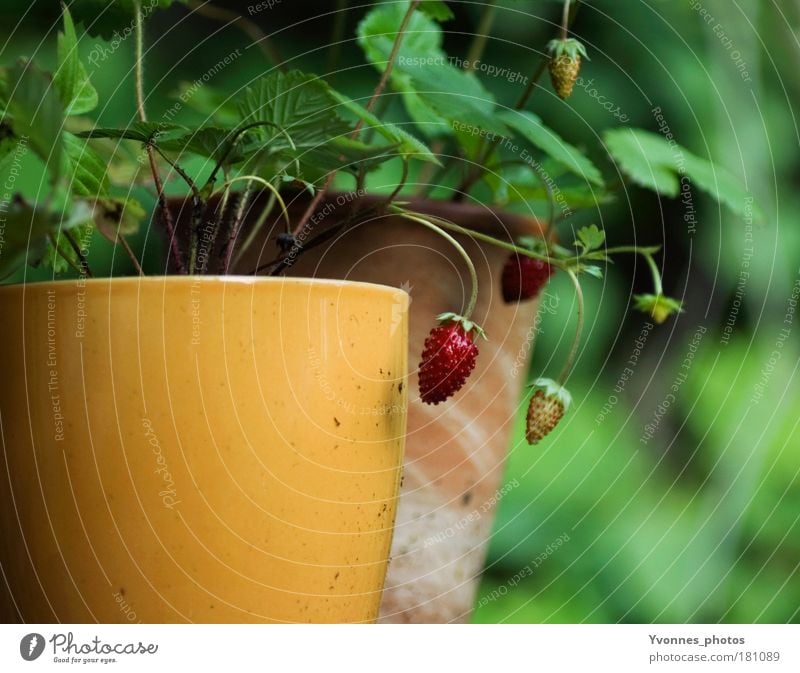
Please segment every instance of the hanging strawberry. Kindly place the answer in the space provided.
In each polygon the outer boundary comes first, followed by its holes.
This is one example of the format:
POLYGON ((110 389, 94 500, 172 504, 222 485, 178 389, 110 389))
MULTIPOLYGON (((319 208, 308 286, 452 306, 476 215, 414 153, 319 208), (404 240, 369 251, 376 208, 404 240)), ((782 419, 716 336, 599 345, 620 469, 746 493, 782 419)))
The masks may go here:
POLYGON ((470 320, 454 313, 442 313, 437 319, 441 324, 433 328, 425 342, 419 373, 419 385, 422 402, 434 405, 446 400, 462 388, 475 366, 478 353, 478 348, 474 341, 476 336, 485 337, 484 330, 470 320))
POLYGON ((582 57, 589 59, 584 45, 576 39, 570 38, 566 39, 553 39, 548 45, 549 62, 548 66, 553 86, 558 96, 565 100, 571 96, 581 68, 582 57))
POLYGON ((538 443, 554 429, 571 404, 571 396, 565 388, 551 379, 541 378, 535 381, 533 385, 534 391, 529 404, 526 421, 526 438, 529 444, 533 445, 538 443))

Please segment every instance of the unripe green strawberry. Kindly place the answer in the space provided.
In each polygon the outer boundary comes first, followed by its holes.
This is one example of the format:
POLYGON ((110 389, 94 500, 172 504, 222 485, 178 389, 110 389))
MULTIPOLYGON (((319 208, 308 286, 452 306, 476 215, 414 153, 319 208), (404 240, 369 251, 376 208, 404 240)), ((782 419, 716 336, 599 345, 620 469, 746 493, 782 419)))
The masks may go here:
POLYGON ((565 388, 550 379, 540 378, 535 381, 533 385, 534 392, 530 401, 526 421, 526 438, 529 444, 534 445, 538 443, 554 429, 571 404, 571 396, 565 388))
POLYGON ((651 316, 656 323, 660 324, 666 321, 670 316, 683 312, 682 305, 680 301, 661 295, 645 294, 634 296, 635 308, 651 316))
POLYGON ((589 59, 585 48, 577 39, 554 39, 548 44, 549 61, 548 65, 552 83, 557 95, 564 100, 568 99, 572 93, 581 69, 582 56, 589 59))

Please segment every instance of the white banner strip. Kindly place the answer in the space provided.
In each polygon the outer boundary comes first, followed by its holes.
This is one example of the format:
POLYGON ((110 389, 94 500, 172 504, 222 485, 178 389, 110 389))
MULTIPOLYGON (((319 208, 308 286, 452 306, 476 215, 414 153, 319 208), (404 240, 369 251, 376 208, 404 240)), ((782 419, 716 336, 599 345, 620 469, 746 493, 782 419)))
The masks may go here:
POLYGON ((533 672, 550 665, 555 670, 635 672, 650 670, 775 671, 800 671, 800 625, 486 625, 476 626, 214 625, 6 625, 0 627, 0 671, 92 670, 137 671, 184 671, 196 666, 201 671, 323 671, 327 673, 416 673, 420 671, 533 672))

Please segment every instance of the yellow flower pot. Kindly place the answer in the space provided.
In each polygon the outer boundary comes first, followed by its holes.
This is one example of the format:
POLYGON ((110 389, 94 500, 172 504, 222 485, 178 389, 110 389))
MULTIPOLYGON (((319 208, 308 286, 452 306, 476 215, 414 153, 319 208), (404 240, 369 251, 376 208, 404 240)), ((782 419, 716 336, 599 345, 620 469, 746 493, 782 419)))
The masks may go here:
POLYGON ((370 622, 377 617, 390 546, 401 471, 406 419, 407 295, 396 289, 363 283, 291 279, 154 277, 54 282, 0 288, 0 424, 2 448, 0 483, 0 561, 5 582, 0 582, 0 614, 3 622, 370 622))

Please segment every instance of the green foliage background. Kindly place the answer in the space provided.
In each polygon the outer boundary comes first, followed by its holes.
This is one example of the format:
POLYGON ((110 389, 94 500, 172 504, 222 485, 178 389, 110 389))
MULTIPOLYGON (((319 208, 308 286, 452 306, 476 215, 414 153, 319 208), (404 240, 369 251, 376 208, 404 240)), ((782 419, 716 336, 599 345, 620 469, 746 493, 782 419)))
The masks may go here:
MULTIPOLYGON (((649 334, 633 373, 620 391, 614 390, 646 320, 627 311, 632 292, 647 291, 647 275, 627 259, 614 266, 602 281, 588 283, 588 338, 570 385, 576 404, 553 438, 533 449, 515 436, 506 479, 520 483, 502 498, 474 617, 476 622, 717 622, 777 622, 800 621, 800 456, 797 316, 789 313, 800 276, 800 205, 797 113, 800 4, 770 0, 675 2, 671 0, 593 0, 582 7, 574 32, 587 46, 592 60, 584 64, 583 83, 566 106, 546 87, 534 94, 530 108, 572 145, 590 148, 593 161, 613 172, 601 146, 603 131, 623 125, 658 131, 652 108, 660 107, 678 141, 699 156, 712 158, 748 184, 765 215, 749 240, 744 218, 696 193, 697 233, 689 237, 680 201, 661 199, 629 182, 615 203, 576 216, 575 223, 598 222, 612 241, 664 242, 667 262, 665 290, 686 302, 684 315, 649 334), (670 391, 699 326, 706 327, 680 391, 645 443, 645 427, 670 391), (735 301, 742 301, 729 341, 721 338, 735 301), (519 582, 508 582, 531 564, 538 566, 519 582), (548 545, 566 534, 570 540, 548 553, 548 545), (750 81, 746 81, 732 54, 738 51, 750 81), (749 275, 738 298, 737 285, 745 268, 749 275), (779 352, 762 390, 758 386, 779 352), (613 394, 613 408, 598 421, 613 394)), ((270 68, 259 49, 244 48, 241 34, 175 7, 155 14, 149 28, 148 80, 151 116, 156 119, 175 104, 175 81, 192 82, 238 48, 243 54, 224 73, 224 90, 235 91, 270 68)), ((532 72, 559 19, 560 4, 551 0, 502 1, 483 61, 526 74, 532 72)), ((297 54, 291 66, 325 74, 334 2, 297 3, 286 1, 253 17, 284 54, 297 54)), ((58 30, 57 4, 6 0, 0 9, 5 47, 2 65, 10 65, 18 54, 36 55, 45 65, 55 63, 54 40, 41 45, 42 33, 58 30)), ((105 104, 92 114, 99 126, 128 123, 133 107, 132 40, 126 40, 89 73, 105 104)), ((564 278, 556 278, 548 291, 559 299, 559 311, 544 318, 530 375, 554 374, 568 347, 572 294, 564 278)), ((371 91, 377 76, 356 44, 355 27, 364 10, 350 12, 335 85, 350 96, 363 97, 371 91)), ((446 52, 464 56, 478 19, 478 4, 452 2, 455 19, 444 25, 446 52)), ((92 252, 98 272, 130 273, 124 257, 98 236, 92 252)), ((502 100, 515 100, 523 84, 481 75, 482 84, 502 100)), ((369 178, 372 190, 392 191, 400 168, 388 163, 369 178)), ((156 238, 148 237, 146 268, 158 273, 163 253, 156 238)), ((400 102, 392 101, 384 115, 393 122, 408 121, 400 102)), ((81 42, 82 55, 110 44, 91 37, 81 42)), ((30 191, 39 188, 35 167, 20 178, 30 191)), ((17 279, 43 277, 46 272, 25 270, 17 279)), ((152 198, 140 189, 137 198, 152 208, 152 198)), ((144 230, 133 243, 141 250, 148 232, 144 230)), ((248 2, 226 3, 247 14, 248 2)), ((187 106, 184 118, 203 118, 187 106)))

